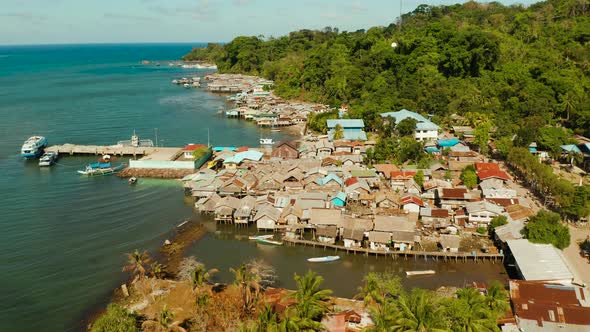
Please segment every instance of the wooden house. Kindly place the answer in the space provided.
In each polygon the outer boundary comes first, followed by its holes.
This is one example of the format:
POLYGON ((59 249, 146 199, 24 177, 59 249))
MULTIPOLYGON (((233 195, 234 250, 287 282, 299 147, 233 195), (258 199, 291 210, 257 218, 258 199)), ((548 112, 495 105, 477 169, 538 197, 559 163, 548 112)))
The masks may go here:
POLYGON ((364 231, 360 229, 346 228, 344 228, 342 238, 344 243, 344 247, 349 248, 359 248, 362 246, 362 242, 364 238, 364 231))
POLYGON ((215 207, 214 214, 215 212, 215 220, 219 222, 227 223, 231 223, 233 221, 233 217, 234 211, 238 208, 240 204, 240 200, 234 197, 226 196, 218 201, 215 207))
POLYGON ((280 217, 280 212, 277 208, 267 206, 258 211, 254 217, 253 221, 256 223, 257 229, 262 230, 274 230, 278 221, 280 217))
POLYGON ((460 236, 454 235, 441 235, 439 242, 443 252, 448 252, 455 253, 459 252, 460 243, 461 239, 460 236))
POLYGON ((271 157, 275 158, 288 159, 299 159, 299 151, 295 143, 295 142, 282 141, 273 146, 271 157))
POLYGON ((338 227, 335 225, 327 225, 325 226, 318 226, 316 230, 316 237, 318 241, 319 242, 329 244, 335 244, 338 236, 338 227))
POLYGON ((372 250, 377 250, 388 251, 390 250, 391 236, 390 232, 370 231, 368 234, 369 248, 372 250))
POLYGON ((427 207, 422 207, 420 210, 420 215, 422 223, 425 227, 433 229, 438 229, 445 228, 450 225, 450 218, 449 211, 446 209, 427 207))
POLYGON ((246 196, 241 199, 238 207, 234 213, 234 223, 242 225, 248 225, 255 211, 256 203, 256 198, 252 196, 246 196))

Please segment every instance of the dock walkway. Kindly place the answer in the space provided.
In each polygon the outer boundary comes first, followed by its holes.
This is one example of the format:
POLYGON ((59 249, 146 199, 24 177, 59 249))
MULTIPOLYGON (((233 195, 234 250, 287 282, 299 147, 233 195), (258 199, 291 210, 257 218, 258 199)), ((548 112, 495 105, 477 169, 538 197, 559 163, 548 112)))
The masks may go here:
POLYGON ((105 146, 95 145, 85 145, 71 144, 58 145, 54 145, 47 148, 44 150, 47 151, 54 152, 59 154, 80 155, 104 155, 106 154, 116 156, 138 156, 147 155, 172 149, 177 152, 179 148, 146 147, 139 146, 139 147, 116 145, 105 146))
POLYGON ((283 238, 283 242, 290 245, 300 245, 327 248, 344 251, 355 254, 360 253, 368 256, 372 254, 379 256, 391 257, 395 260, 402 257, 407 260, 409 256, 415 259, 423 257, 425 259, 432 258, 437 261, 439 260, 450 261, 460 261, 465 262, 468 260, 473 260, 477 262, 480 260, 489 260, 495 263, 498 261, 503 262, 504 256, 498 253, 470 253, 460 252, 456 253, 450 252, 407 251, 394 251, 372 250, 368 248, 356 247, 345 247, 340 245, 330 244, 313 241, 288 238, 283 238))

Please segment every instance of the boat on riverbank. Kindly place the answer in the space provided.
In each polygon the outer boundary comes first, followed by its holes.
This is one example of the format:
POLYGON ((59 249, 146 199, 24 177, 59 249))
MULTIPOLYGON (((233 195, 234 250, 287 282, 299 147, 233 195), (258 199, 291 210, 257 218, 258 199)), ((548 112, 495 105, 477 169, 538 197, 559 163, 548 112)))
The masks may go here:
POLYGON ((257 243, 265 244, 270 245, 280 246, 284 243, 283 242, 271 240, 269 239, 260 238, 256 239, 257 243))
POLYGON ((251 240, 268 239, 272 239, 273 237, 273 235, 255 235, 253 236, 249 236, 248 239, 251 240))
POLYGON ((271 138, 260 138, 259 142, 261 146, 271 146, 275 144, 274 140, 271 138))
POLYGON ((41 167, 45 167, 53 165, 56 162, 58 155, 57 153, 49 151, 49 152, 44 153, 40 159, 38 165, 41 167))
POLYGON ((29 159, 38 157, 42 155, 44 150, 47 146, 48 142, 46 138, 42 136, 32 136, 26 140, 23 144, 21 148, 21 156, 24 158, 29 159))
POLYGON ((307 259, 308 262, 316 263, 329 262, 336 261, 340 259, 340 256, 325 256, 323 257, 316 257, 307 259))
POLYGON ((409 276, 415 276, 428 275, 432 275, 436 273, 436 271, 432 270, 421 270, 417 271, 406 271, 406 275, 409 276))
POLYGON ((121 164, 116 166, 112 166, 110 162, 105 162, 103 163, 99 162, 97 163, 92 163, 88 165, 82 170, 78 170, 77 172, 82 175, 91 176, 98 176, 111 175, 117 173, 125 167, 125 164, 121 164))

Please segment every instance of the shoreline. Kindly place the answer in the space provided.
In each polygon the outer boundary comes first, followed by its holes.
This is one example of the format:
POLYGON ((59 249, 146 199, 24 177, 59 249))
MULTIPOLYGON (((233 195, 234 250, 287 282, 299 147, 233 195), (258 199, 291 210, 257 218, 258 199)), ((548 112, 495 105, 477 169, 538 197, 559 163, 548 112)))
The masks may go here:
MULTIPOLYGON (((208 231, 202 223, 194 220, 189 220, 189 222, 180 227, 177 226, 170 231, 173 235, 170 240, 171 244, 167 245, 162 245, 156 253, 150 256, 153 261, 157 261, 164 266, 164 272, 169 275, 177 275, 179 262, 184 258, 184 254, 191 244, 205 236, 208 231)), ((108 292, 108 297, 105 293, 105 299, 99 301, 81 316, 82 318, 78 321, 79 325, 80 331, 89 331, 92 325, 106 310, 107 306, 112 303, 121 303, 126 297, 122 294, 121 285, 130 283, 133 279, 131 276, 125 279, 124 283, 113 289, 108 292)))

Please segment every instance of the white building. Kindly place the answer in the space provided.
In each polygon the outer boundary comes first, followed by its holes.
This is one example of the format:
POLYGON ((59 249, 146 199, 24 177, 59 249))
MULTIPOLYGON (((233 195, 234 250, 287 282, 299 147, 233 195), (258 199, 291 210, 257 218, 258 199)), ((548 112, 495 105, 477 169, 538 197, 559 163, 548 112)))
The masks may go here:
POLYGON ((468 221, 471 227, 487 227, 491 220, 502 213, 504 209, 502 207, 487 201, 479 201, 477 202, 470 202, 466 203, 466 208, 468 215, 468 221))
POLYGON ((392 112, 382 113, 381 116, 383 118, 394 118, 396 125, 407 118, 411 118, 417 121, 416 127, 414 132, 414 136, 417 141, 428 141, 437 140, 440 127, 435 124, 421 115, 417 113, 403 109, 396 112, 392 112))

